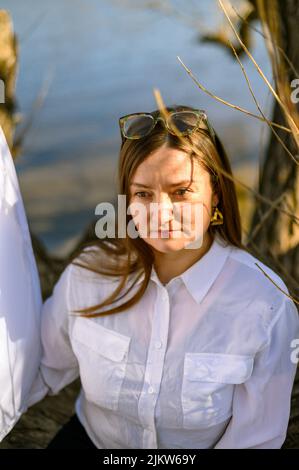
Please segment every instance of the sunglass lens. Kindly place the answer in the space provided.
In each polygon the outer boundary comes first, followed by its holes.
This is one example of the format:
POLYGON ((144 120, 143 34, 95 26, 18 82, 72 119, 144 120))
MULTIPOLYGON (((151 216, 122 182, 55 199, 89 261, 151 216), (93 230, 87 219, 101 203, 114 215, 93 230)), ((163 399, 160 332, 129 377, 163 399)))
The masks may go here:
POLYGON ((123 129, 125 134, 127 138, 139 138, 145 136, 149 132, 150 132, 154 125, 154 120, 152 116, 148 115, 137 115, 135 116, 131 116, 125 121, 123 129))
POLYGON ((198 122, 200 118, 197 114, 192 112, 187 111, 185 112, 181 112, 172 114, 169 119, 168 121, 168 125, 175 133, 175 131, 179 131, 181 133, 187 133, 192 131, 198 124, 198 122))

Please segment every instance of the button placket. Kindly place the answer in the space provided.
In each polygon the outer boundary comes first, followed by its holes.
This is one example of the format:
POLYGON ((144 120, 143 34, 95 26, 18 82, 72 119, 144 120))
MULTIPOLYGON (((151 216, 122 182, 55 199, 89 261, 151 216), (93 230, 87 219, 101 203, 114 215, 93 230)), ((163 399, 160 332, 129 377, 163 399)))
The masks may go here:
POLYGON ((180 283, 180 279, 175 279, 172 281, 170 281, 170 285, 167 288, 168 294, 170 299, 171 298, 172 298, 176 292, 178 288, 180 283))
POLYGON ((144 433, 144 444, 146 448, 150 444, 156 443, 155 438, 156 431, 155 428, 155 408, 162 378, 166 346, 167 342, 169 326, 169 299, 167 290, 163 290, 162 293, 158 291, 153 318, 151 338, 149 345, 148 357, 145 370, 145 377, 142 391, 139 402, 138 409, 139 416, 141 421, 147 430, 151 430, 154 435, 150 438, 149 434, 146 438, 144 433))
POLYGON ((157 439, 156 432, 150 429, 145 429, 143 433, 143 448, 156 449, 157 447, 157 439))

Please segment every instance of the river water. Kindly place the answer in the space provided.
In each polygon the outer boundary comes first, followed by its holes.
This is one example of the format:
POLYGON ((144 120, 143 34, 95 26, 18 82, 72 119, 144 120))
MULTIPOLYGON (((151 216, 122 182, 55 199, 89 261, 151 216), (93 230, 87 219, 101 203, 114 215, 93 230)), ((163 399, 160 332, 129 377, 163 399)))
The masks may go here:
MULTIPOLYGON (((30 227, 54 253, 63 253, 69 248, 93 217, 96 204, 111 199, 115 194, 116 166, 120 141, 117 117, 136 111, 150 111, 156 107, 153 89, 158 87, 166 104, 186 104, 206 109, 213 124, 228 150, 234 169, 251 172, 259 160, 262 125, 257 121, 218 103, 198 89, 177 60, 178 55, 207 88, 225 99, 256 112, 254 104, 239 66, 233 58, 221 47, 199 42, 199 36, 206 30, 213 31, 221 20, 216 1, 205 0, 184 2, 168 2, 179 10, 166 11, 153 7, 160 2, 108 0, 28 0, 24 2, 17 0, 0 0, 0 7, 10 11, 20 46, 19 69, 17 85, 17 96, 20 113, 26 118, 41 90, 47 90, 42 107, 36 112, 33 124, 26 136, 22 155, 15 161, 30 227)), ((256 95, 264 106, 268 91, 248 59, 243 57, 244 63, 256 95)), ((262 38, 254 32, 252 53, 269 78, 270 68, 262 38)))

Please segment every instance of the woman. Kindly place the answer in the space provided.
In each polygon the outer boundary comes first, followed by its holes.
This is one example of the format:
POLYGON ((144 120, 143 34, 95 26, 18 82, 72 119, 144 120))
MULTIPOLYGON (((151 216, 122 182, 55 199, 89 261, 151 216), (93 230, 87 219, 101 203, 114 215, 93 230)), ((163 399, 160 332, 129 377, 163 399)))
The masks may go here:
MULTIPOLYGON (((249 254, 242 242, 240 217, 230 164, 220 141, 203 111, 184 106, 166 108, 166 116, 158 111, 130 115, 119 118, 122 140, 119 163, 119 193, 126 196, 125 217, 127 230, 89 244, 64 270, 42 312, 42 335, 43 355, 39 376, 32 390, 29 407, 48 393, 55 394, 79 376, 82 386, 76 405, 76 413, 50 443, 49 448, 280 448, 285 440, 290 411, 290 399, 297 363, 291 359, 291 341, 299 336, 299 324, 296 306, 254 265, 258 260, 249 254)), ((271 269, 259 262, 268 275, 286 292, 288 288, 271 269)), ((123 221, 118 219, 117 230, 123 221)))

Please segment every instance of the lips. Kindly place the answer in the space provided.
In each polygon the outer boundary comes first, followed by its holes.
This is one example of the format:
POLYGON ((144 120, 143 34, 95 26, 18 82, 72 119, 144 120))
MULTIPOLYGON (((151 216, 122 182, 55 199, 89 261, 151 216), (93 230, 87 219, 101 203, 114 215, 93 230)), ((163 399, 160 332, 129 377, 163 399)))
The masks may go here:
POLYGON ((159 230, 156 232, 152 232, 154 233, 158 233, 160 235, 166 233, 170 233, 181 232, 181 230, 159 230))
POLYGON ((169 231, 169 232, 182 231, 179 229, 170 229, 166 228, 164 229, 158 229, 158 232, 162 232, 169 231))

